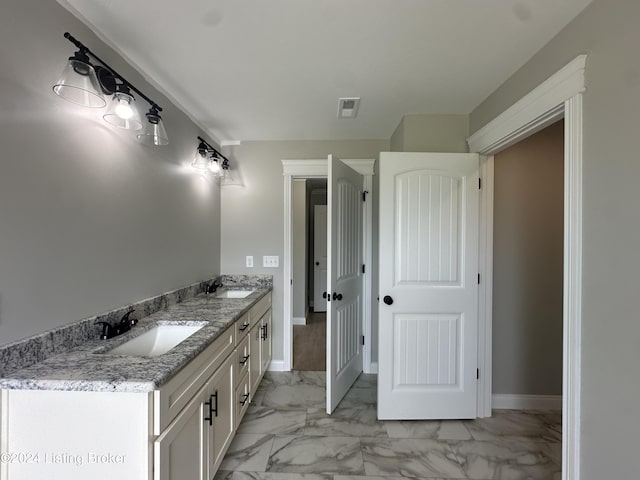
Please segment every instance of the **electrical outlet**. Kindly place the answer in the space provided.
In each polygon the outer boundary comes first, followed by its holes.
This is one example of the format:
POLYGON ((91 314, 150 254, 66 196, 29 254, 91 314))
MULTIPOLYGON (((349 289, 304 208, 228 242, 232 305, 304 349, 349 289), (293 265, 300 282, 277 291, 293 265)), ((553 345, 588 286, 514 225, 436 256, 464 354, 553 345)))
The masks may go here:
POLYGON ((246 266, 247 268, 251 268, 254 266, 253 263, 253 256, 246 256, 246 266))
POLYGON ((275 268, 279 267, 279 256, 263 256, 263 267, 271 268, 275 268))

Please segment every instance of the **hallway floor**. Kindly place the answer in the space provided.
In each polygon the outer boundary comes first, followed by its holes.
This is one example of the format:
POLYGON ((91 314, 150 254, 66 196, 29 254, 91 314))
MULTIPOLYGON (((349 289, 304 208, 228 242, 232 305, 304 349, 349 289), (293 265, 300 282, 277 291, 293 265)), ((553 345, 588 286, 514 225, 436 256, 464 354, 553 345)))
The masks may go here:
POLYGON ((325 376, 323 372, 309 372, 275 373, 267 372, 228 452, 215 480, 379 480, 383 478, 400 480, 404 477, 436 479, 519 480, 561 480, 561 413, 506 410, 494 411, 494 417, 469 421, 377 421, 376 416, 376 375, 361 375, 332 416, 325 414, 325 376))
POLYGON ((304 371, 326 371, 326 312, 310 312, 307 316, 307 325, 293 325, 293 369, 304 371))

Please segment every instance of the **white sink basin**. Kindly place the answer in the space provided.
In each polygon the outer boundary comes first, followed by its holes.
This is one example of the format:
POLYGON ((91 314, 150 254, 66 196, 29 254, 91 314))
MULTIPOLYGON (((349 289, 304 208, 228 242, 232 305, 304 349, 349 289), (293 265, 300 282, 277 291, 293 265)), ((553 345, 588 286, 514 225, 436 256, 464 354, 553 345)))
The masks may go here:
POLYGON ((105 352, 107 354, 130 355, 134 356, 153 357, 161 355, 167 352, 203 327, 204 325, 187 326, 185 325, 158 325, 121 345, 105 352))
POLYGON ((255 291, 253 290, 226 290, 221 292, 216 295, 216 298, 231 298, 240 299, 245 298, 249 295, 255 291))

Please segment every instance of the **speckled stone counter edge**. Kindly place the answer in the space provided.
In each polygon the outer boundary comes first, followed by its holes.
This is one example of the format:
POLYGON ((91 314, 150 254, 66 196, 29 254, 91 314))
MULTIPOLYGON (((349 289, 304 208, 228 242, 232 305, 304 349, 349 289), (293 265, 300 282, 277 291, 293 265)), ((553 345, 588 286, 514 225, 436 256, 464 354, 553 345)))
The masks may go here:
POLYGON ((6 376, 11 372, 22 369, 43 361, 53 356, 70 351, 88 341, 98 338, 100 330, 95 324, 99 321, 116 322, 128 311, 134 309, 135 313, 132 318, 143 318, 194 297, 200 293, 204 292, 206 288, 213 280, 218 279, 228 288, 273 286, 272 275, 223 275, 202 281, 153 297, 66 325, 14 342, 0 346, 0 377, 6 376))

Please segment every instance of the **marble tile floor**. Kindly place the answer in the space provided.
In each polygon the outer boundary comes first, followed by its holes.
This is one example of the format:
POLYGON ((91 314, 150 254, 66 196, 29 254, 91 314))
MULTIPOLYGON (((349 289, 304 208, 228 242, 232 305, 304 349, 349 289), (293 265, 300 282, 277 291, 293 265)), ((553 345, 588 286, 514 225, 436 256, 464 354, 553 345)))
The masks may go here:
POLYGON ((290 373, 267 373, 214 480, 401 480, 405 478, 440 480, 561 480, 561 412, 496 410, 491 418, 468 421, 378 421, 376 417, 376 376, 362 374, 332 416, 325 414, 325 372, 294 371, 290 373))

